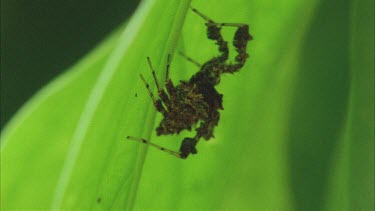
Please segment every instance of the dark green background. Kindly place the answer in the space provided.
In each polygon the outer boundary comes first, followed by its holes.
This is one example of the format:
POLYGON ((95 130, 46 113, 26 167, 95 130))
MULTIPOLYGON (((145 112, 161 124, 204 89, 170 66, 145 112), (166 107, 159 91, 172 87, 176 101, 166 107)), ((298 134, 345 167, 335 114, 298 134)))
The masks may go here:
POLYGON ((140 0, 113 0, 109 2, 100 0, 28 0, 1 0, 1 107, 0 112, 2 129, 15 112, 35 93, 57 75, 75 63, 132 14, 140 0))

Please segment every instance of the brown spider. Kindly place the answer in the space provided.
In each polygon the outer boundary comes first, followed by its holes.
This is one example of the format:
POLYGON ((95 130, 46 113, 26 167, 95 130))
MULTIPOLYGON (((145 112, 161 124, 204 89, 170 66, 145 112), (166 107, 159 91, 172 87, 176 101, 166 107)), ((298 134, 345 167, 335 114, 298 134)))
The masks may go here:
POLYGON ((211 59, 202 65, 190 58, 184 55, 182 55, 201 69, 187 81, 181 80, 179 85, 175 86, 169 77, 170 55, 168 55, 168 60, 166 70, 165 90, 161 88, 157 79, 149 57, 147 59, 151 69, 158 91, 159 100, 155 98, 142 74, 140 76, 146 87, 151 97, 156 110, 162 114, 163 118, 156 130, 158 136, 172 134, 177 134, 184 130, 190 131, 194 125, 199 123, 199 127, 197 128, 195 137, 191 138, 187 137, 183 139, 182 143, 178 152, 157 145, 144 139, 130 136, 126 138, 148 144, 177 157, 183 159, 187 158, 189 154, 196 154, 197 151, 195 147, 201 138, 208 140, 213 137, 214 129, 218 124, 220 118, 220 114, 218 110, 223 110, 222 101, 223 95, 217 92, 215 88, 220 82, 221 74, 226 73, 233 73, 240 70, 249 56, 246 52, 247 42, 253 39, 249 32, 249 28, 247 24, 235 23, 217 23, 193 8, 191 10, 207 21, 207 37, 212 40, 216 41, 220 55, 211 59), (235 58, 235 64, 226 64, 229 54, 228 43, 224 41, 220 31, 223 26, 227 26, 238 27, 234 35, 233 44, 238 54, 235 58))

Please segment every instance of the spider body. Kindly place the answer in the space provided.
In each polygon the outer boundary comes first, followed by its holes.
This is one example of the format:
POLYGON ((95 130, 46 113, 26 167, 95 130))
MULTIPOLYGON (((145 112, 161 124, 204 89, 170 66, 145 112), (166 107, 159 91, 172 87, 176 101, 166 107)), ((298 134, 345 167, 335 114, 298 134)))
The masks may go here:
POLYGON ((227 73, 233 73, 239 71, 245 63, 248 56, 246 52, 247 42, 253 38, 249 33, 249 28, 247 24, 216 23, 195 9, 191 10, 206 20, 207 32, 207 37, 212 40, 216 41, 220 55, 211 59, 202 65, 187 56, 184 56, 199 67, 199 71, 186 81, 181 81, 176 87, 169 77, 170 56, 168 54, 168 61, 166 71, 165 89, 160 88, 156 75, 149 58, 148 60, 158 91, 159 100, 155 98, 147 83, 141 74, 141 77, 145 84, 153 101, 156 110, 162 114, 163 118, 156 130, 158 136, 173 134, 177 134, 184 130, 190 131, 195 126, 199 125, 196 129, 196 134, 193 138, 187 137, 183 139, 179 152, 173 151, 139 138, 131 137, 127 138, 146 143, 169 153, 183 159, 187 158, 189 154, 197 154, 195 146, 201 138, 208 140, 214 136, 214 129, 218 124, 220 117, 219 110, 223 110, 223 95, 218 92, 215 87, 220 83, 221 75, 227 73), (223 38, 221 34, 221 28, 224 26, 237 27, 233 41, 233 45, 238 53, 233 64, 227 62, 229 54, 228 44, 223 38))

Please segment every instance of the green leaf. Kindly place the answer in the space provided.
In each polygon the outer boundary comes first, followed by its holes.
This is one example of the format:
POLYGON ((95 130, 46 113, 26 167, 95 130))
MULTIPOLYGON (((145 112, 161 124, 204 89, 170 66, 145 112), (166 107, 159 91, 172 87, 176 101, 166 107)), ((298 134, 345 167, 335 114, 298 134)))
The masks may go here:
MULTIPOLYGON (((204 20, 188 9, 189 1, 150 1, 143 3, 124 31, 120 30, 78 64, 45 88, 24 107, 2 134, 1 158, 1 207, 5 209, 16 208, 30 208, 171 210, 373 210, 374 196, 374 59, 374 4, 372 0, 317 1, 261 1, 235 0, 222 2, 211 0, 193 2, 193 6, 217 22, 247 23, 254 38, 248 45, 249 60, 239 73, 222 76, 218 91, 224 95, 220 122, 215 131, 215 138, 198 144, 198 154, 190 156, 187 160, 181 160, 155 149, 148 150, 146 145, 124 139, 128 135, 140 137, 177 151, 183 137, 193 137, 193 132, 170 136, 156 136, 154 128, 162 117, 154 111, 148 92, 138 75, 142 72, 155 94, 156 92, 151 73, 145 58, 150 56, 160 81, 164 78, 167 55, 177 49, 202 63, 218 54, 216 43, 207 39, 204 20)), ((174 56, 169 73, 176 84, 182 79, 187 79, 199 69, 179 56, 174 56)), ((231 43, 235 29, 223 27, 224 38, 231 43)), ((235 58, 235 51, 231 47, 230 58, 235 58)))
POLYGON ((168 54, 173 52, 189 5, 189 1, 147 1, 143 2, 124 30, 119 31, 85 59, 40 92, 32 99, 12 121, 2 134, 1 159, 2 170, 1 205, 3 209, 19 208, 94 209, 130 209, 133 205, 145 154, 145 147, 124 142, 126 134, 150 134, 153 128, 153 118, 155 111, 149 103, 149 96, 145 95, 135 98, 136 92, 145 88, 138 75, 142 71, 149 71, 145 58, 150 55, 155 66, 164 65, 168 54))

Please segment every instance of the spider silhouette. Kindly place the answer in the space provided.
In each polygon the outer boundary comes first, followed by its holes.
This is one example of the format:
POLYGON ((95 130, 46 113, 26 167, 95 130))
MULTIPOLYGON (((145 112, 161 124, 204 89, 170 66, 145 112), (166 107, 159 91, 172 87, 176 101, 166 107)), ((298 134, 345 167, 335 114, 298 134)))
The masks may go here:
POLYGON ((161 88, 152 65, 149 56, 147 58, 158 92, 158 100, 154 95, 142 74, 140 76, 146 87, 157 111, 164 116, 156 130, 158 136, 172 134, 178 134, 184 130, 190 131, 194 125, 200 124, 196 130, 196 134, 193 138, 188 137, 184 138, 178 152, 163 147, 141 138, 129 136, 126 138, 147 144, 166 152, 179 158, 185 159, 191 154, 197 154, 196 146, 201 138, 208 140, 214 136, 214 129, 218 124, 220 118, 220 114, 218 110, 223 110, 222 101, 223 95, 219 93, 214 87, 220 83, 221 74, 238 72, 249 57, 246 51, 248 41, 252 40, 252 36, 249 33, 249 25, 240 23, 217 23, 192 7, 192 10, 206 21, 208 39, 216 41, 220 55, 211 59, 202 65, 183 54, 182 55, 201 69, 187 81, 181 80, 179 84, 175 86, 169 77, 170 59, 169 54, 166 69, 165 89, 161 88), (228 44, 223 38, 221 34, 221 30, 222 26, 237 27, 233 40, 233 45, 238 53, 235 58, 235 62, 227 64, 229 53, 228 44))

